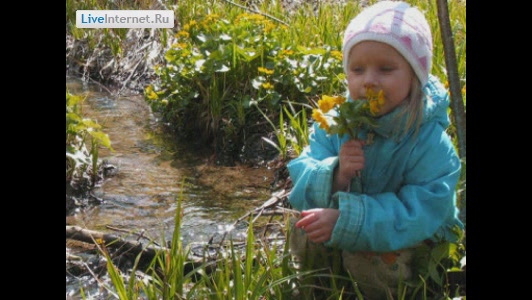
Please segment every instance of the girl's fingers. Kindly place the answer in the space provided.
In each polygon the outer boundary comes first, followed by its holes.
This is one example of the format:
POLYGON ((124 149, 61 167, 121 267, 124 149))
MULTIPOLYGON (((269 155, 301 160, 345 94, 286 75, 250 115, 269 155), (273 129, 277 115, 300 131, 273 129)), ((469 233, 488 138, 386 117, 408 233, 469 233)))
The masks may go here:
POLYGON ((314 222, 315 218, 314 220, 315 214, 313 213, 309 213, 304 211, 302 212, 301 213, 301 219, 295 223, 296 228, 303 228, 306 226, 307 226, 313 222, 314 222))

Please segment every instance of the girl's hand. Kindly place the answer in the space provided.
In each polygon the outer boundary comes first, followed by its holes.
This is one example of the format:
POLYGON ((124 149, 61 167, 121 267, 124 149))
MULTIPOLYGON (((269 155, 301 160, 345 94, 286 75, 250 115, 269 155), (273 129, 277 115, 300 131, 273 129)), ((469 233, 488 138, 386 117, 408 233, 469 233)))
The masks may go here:
POLYGON ((364 142, 360 140, 355 140, 351 139, 342 144, 339 153, 339 166, 336 168, 335 173, 333 185, 333 193, 339 190, 346 190, 351 179, 352 178, 357 175, 357 172, 364 168, 364 154, 362 149, 364 142))
POLYGON ((320 243, 325 242, 329 240, 332 234, 334 227, 339 216, 339 211, 336 209, 330 209, 316 208, 318 209, 313 209, 302 211, 300 215, 300 220, 295 224, 296 228, 300 228, 306 232, 308 239, 315 243, 320 243))

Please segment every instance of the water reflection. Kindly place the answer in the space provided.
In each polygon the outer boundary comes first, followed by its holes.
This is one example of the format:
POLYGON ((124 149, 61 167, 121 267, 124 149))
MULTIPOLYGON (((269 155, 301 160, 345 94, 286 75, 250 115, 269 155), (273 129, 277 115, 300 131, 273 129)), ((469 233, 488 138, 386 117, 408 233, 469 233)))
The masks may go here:
POLYGON ((107 179, 93 191, 94 195, 103 200, 102 204, 85 210, 67 219, 68 225, 76 225, 89 229, 113 232, 112 228, 122 228, 130 231, 145 232, 145 235, 159 241, 162 236, 172 237, 177 196, 182 195, 183 218, 181 232, 184 243, 206 241, 250 210, 260 205, 271 196, 269 187, 273 174, 265 168, 227 167, 219 167, 207 164, 205 153, 201 153, 191 147, 187 141, 178 141, 171 135, 161 130, 160 121, 151 111, 141 95, 122 97, 113 97, 96 85, 84 83, 75 78, 67 78, 67 88, 71 94, 87 94, 83 107, 83 115, 96 121, 103 126, 103 131, 109 135, 114 153, 103 147, 100 151, 100 159, 104 159, 118 168, 116 176, 107 179))

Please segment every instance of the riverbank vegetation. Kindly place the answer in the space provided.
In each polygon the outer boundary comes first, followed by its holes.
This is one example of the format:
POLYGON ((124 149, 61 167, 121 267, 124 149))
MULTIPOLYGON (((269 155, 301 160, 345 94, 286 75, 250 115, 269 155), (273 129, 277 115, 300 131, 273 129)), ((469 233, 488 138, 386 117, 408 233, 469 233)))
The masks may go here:
POLYGON ((83 95, 72 95, 67 89, 66 94, 66 188, 67 192, 66 203, 66 209, 67 213, 78 207, 86 205, 84 199, 88 199, 88 194, 91 189, 103 179, 105 170, 103 165, 98 156, 100 147, 104 147, 112 151, 111 143, 108 135, 102 131, 101 125, 97 121, 85 117, 81 108, 84 99, 83 95))
MULTIPOLYGON (((364 5, 376 1, 191 1, 115 1, 97 0, 77 1, 67 0, 67 72, 107 85, 117 93, 129 92, 143 93, 152 110, 161 114, 164 123, 180 138, 197 139, 202 146, 211 147, 217 164, 243 163, 260 150, 285 162, 296 156, 307 143, 310 110, 322 95, 342 95, 345 90, 341 53, 341 38, 347 23, 364 5), (171 29, 80 29, 75 27, 75 11, 81 9, 170 9, 175 12, 176 26, 171 29)), ((114 281, 113 294, 119 299, 135 299, 141 294, 148 299, 186 298, 229 299, 291 299, 294 289, 306 293, 314 288, 306 280, 322 276, 331 280, 331 290, 323 290, 324 299, 357 297, 356 288, 350 291, 343 290, 339 282, 347 282, 356 287, 350 279, 320 272, 296 275, 286 246, 276 246, 254 236, 251 221, 246 245, 242 253, 231 246, 217 256, 215 272, 207 274, 201 267, 184 275, 182 264, 189 253, 179 244, 179 218, 177 214, 170 250, 153 261, 153 270, 140 280, 129 270, 130 277, 124 281, 123 273, 111 263, 107 267, 114 281)), ((465 236, 460 244, 443 245, 434 252, 435 262, 426 275, 404 285, 405 294, 401 299, 446 299, 465 294, 449 284, 449 276, 460 268, 459 260, 465 255, 465 236)), ((464 112, 449 111, 452 123, 449 131, 456 145, 460 147, 457 132, 461 129, 453 116, 457 113, 465 114, 466 94, 466 1, 449 0, 448 5, 464 112)), ((436 2, 428 0, 409 0, 424 11, 432 29, 434 50, 432 73, 445 83, 449 83, 436 2)), ((464 154, 461 180, 457 187, 462 217, 465 224, 466 159, 464 154)), ((67 136, 67 176, 68 172, 68 140, 67 136)), ((67 92, 67 126, 69 96, 67 92)))

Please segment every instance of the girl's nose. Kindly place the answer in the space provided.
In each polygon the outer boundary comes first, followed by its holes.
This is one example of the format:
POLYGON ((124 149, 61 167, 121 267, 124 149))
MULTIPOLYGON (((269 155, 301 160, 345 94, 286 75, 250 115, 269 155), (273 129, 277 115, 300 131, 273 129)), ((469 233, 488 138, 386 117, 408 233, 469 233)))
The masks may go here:
POLYGON ((375 73, 376 72, 367 71, 364 75, 364 86, 366 89, 369 88, 375 88, 377 85, 377 77, 375 73))

